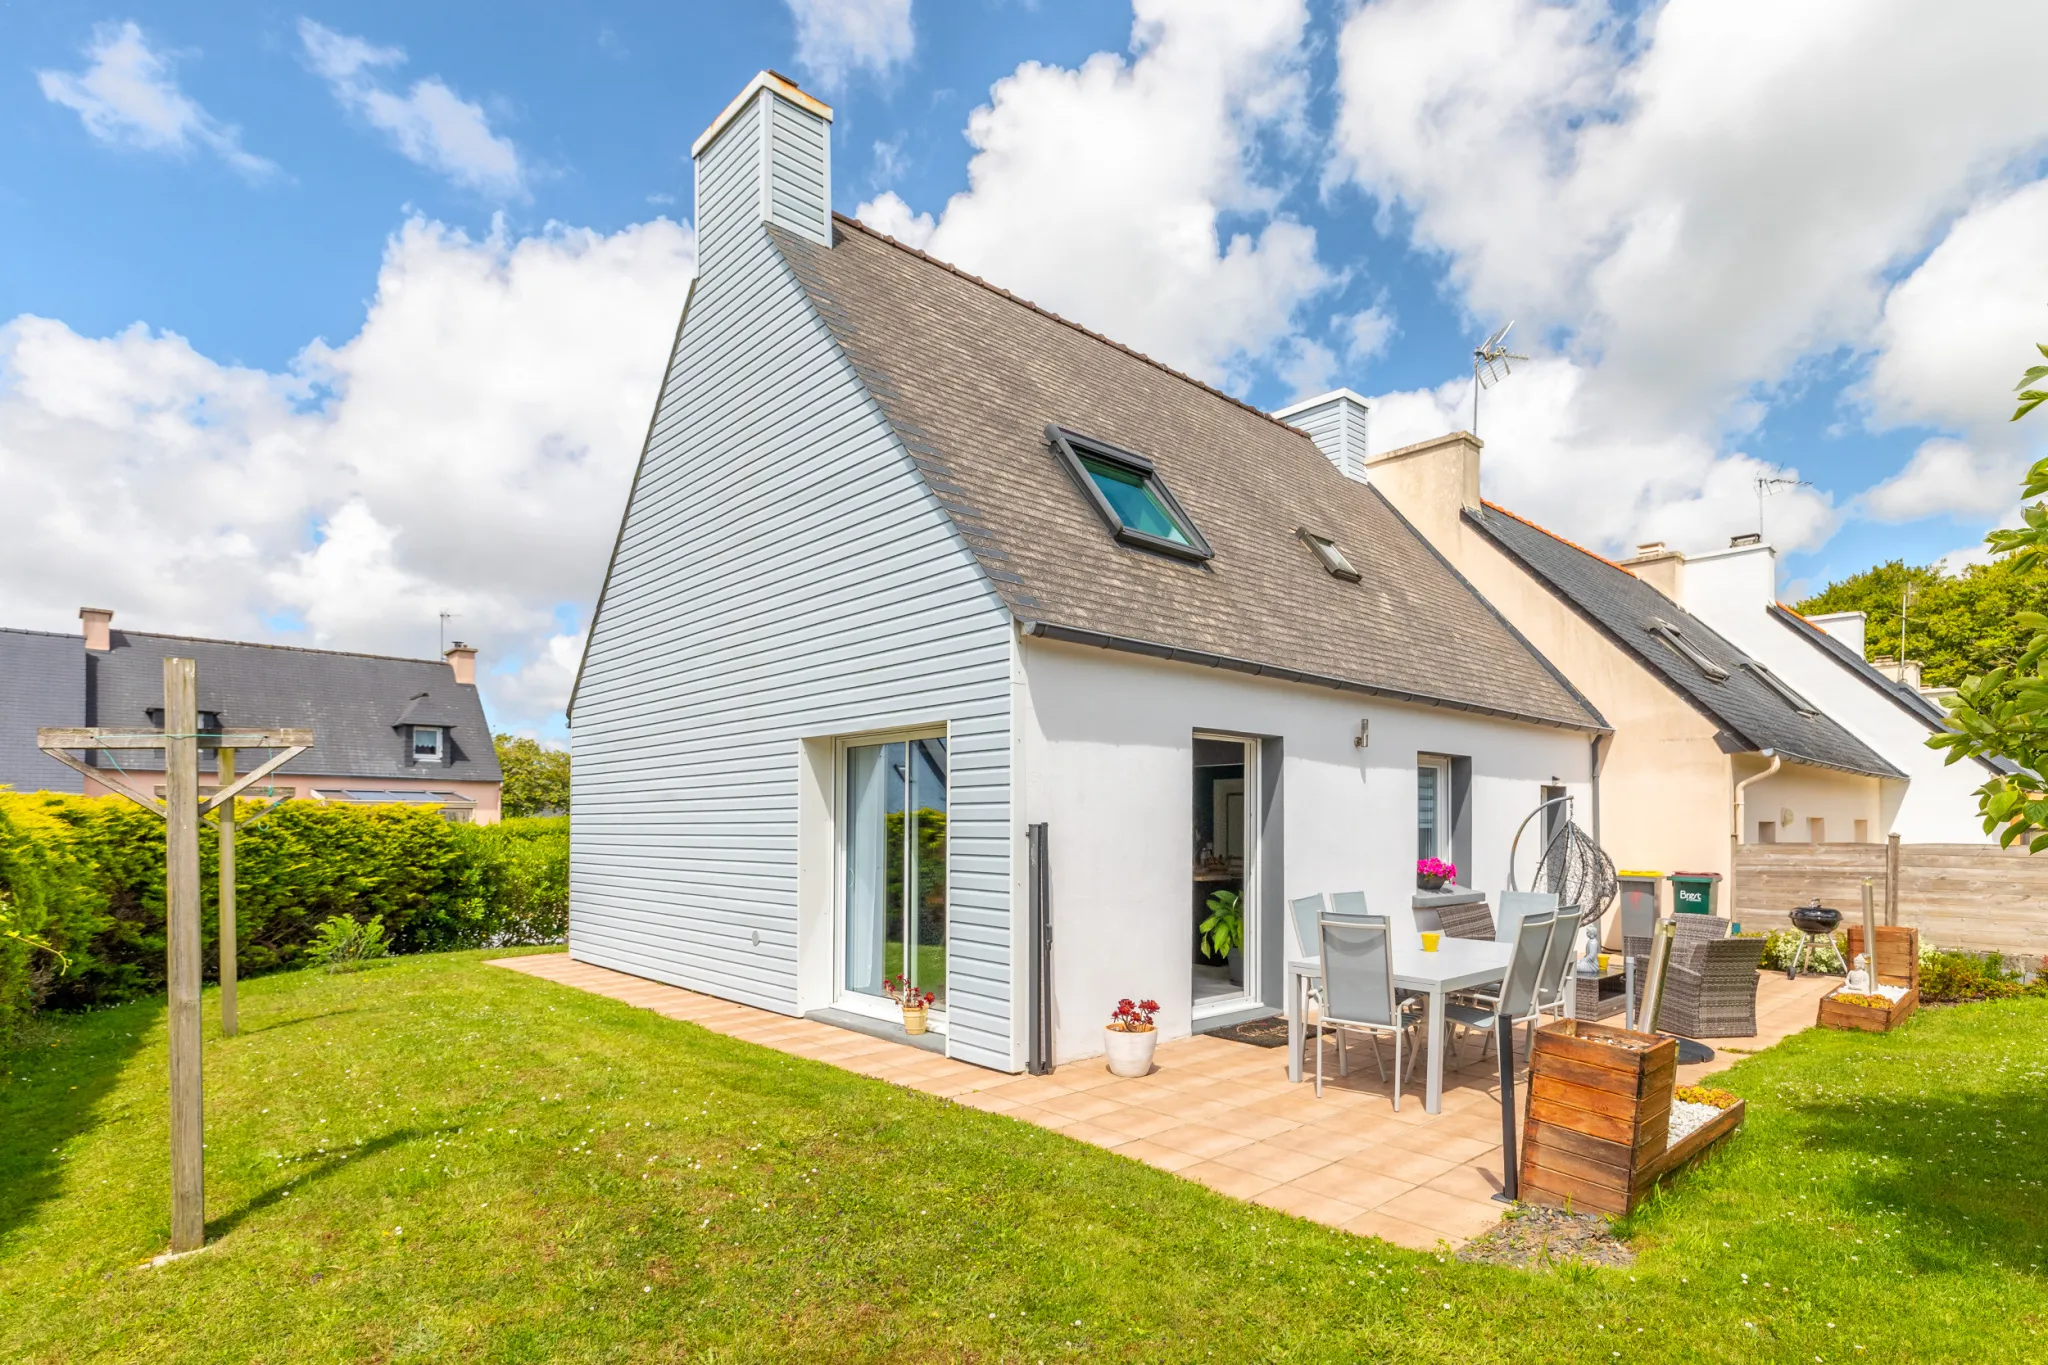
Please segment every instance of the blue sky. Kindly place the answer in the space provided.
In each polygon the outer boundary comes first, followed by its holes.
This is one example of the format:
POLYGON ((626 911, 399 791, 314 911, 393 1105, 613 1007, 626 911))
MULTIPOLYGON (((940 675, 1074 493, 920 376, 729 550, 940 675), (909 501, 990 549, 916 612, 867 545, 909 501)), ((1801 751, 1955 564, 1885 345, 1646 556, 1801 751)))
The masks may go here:
POLYGON ((443 609, 484 646, 496 712, 522 728, 558 735, 560 706, 691 263, 689 143, 758 68, 786 71, 834 105, 834 204, 1269 408, 1338 383, 1374 397, 1376 448, 1467 422, 1470 346, 1510 317, 1531 363, 1486 399, 1488 495, 1613 552, 1653 537, 1704 549, 1756 523, 1755 478, 1802 479, 1768 500, 1788 593, 1894 556, 1922 561, 1967 548, 2012 511, 2017 473, 2034 450, 2001 422, 2034 333, 2048 339, 2047 87, 1996 34, 2024 5, 1671 1, 1618 14, 1599 4, 1504 0, 1077 2, 1070 0, 761 0, 684 6, 13 4, 0 13, 0 482, 13 488, 0 574, 12 624, 66 629, 83 599, 114 605, 129 624, 413 653, 431 650, 443 609), (143 575, 100 536, 178 572, 143 575))

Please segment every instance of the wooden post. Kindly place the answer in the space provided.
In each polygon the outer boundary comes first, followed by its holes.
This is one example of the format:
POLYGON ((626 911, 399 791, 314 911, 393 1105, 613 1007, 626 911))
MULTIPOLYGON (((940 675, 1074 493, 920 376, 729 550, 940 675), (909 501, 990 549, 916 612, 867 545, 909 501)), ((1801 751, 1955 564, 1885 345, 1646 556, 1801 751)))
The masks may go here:
POLYGON ((1899 880, 1901 847, 1900 836, 1895 832, 1888 836, 1886 851, 1885 874, 1885 925, 1897 927, 1899 911, 1899 880))
MULTIPOLYGON (((235 1037, 238 1030, 237 989, 236 873, 235 869, 236 839, 235 804, 231 797, 218 810, 218 926, 221 1035, 225 1038, 235 1037)), ((236 761, 234 749, 222 748, 217 751, 219 788, 225 790, 234 781, 236 761)))
POLYGON ((202 1070, 200 1002, 201 953, 198 824, 196 665, 192 659, 164 658, 164 746, 166 769, 167 866, 167 938, 169 1021, 170 1127, 172 1190, 171 1253, 198 1250, 204 1242, 202 1070))

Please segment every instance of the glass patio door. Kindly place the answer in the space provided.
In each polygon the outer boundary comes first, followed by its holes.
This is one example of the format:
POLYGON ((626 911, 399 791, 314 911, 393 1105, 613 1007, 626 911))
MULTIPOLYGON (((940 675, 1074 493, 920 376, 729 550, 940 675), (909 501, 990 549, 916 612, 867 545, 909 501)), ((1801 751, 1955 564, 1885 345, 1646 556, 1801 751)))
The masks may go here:
POLYGON ((848 746, 845 751, 844 890, 843 898, 844 992, 882 1002, 887 979, 907 974, 913 987, 935 994, 934 1012, 946 1006, 947 741, 943 736, 848 746))

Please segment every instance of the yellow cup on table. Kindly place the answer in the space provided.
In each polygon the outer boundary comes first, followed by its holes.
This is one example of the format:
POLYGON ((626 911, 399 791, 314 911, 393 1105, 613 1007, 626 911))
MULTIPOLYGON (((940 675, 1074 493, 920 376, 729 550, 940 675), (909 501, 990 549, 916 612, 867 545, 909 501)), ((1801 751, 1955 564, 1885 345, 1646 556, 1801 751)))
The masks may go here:
POLYGON ((1420 934, 1423 951, 1432 953, 1438 951, 1441 936, 1440 932, 1430 931, 1424 931, 1420 934))
POLYGON ((1598 956, 1598 967, 1601 974, 1605 974, 1609 972, 1612 955, 1607 953, 1600 953, 1598 956))

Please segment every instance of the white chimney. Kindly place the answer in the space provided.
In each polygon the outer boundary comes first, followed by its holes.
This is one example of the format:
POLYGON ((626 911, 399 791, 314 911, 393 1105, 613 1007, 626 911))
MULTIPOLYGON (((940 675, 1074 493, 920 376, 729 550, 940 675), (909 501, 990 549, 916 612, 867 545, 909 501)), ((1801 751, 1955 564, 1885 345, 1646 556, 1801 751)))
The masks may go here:
POLYGON ((726 251, 743 243, 759 223, 770 223, 821 244, 831 243, 830 107, 803 92, 796 83, 770 70, 759 73, 693 144, 695 219, 700 273, 714 269, 726 251))
POLYGON ((454 682, 459 685, 473 685, 475 681, 475 661, 477 650, 458 640, 446 650, 444 657, 453 675, 454 682))
POLYGON ((1806 618, 1809 622, 1838 640, 1860 657, 1864 656, 1866 644, 1867 614, 1860 610, 1813 615, 1806 618))
POLYGON ((1343 475, 1359 481, 1366 481, 1369 405, 1363 397, 1348 389, 1340 389, 1291 405, 1272 414, 1278 419, 1306 431, 1319 449, 1343 475))
POLYGON ((104 652, 111 649, 110 630, 114 612, 108 609, 86 607, 80 609, 79 616, 83 624, 84 648, 90 651, 104 652))

